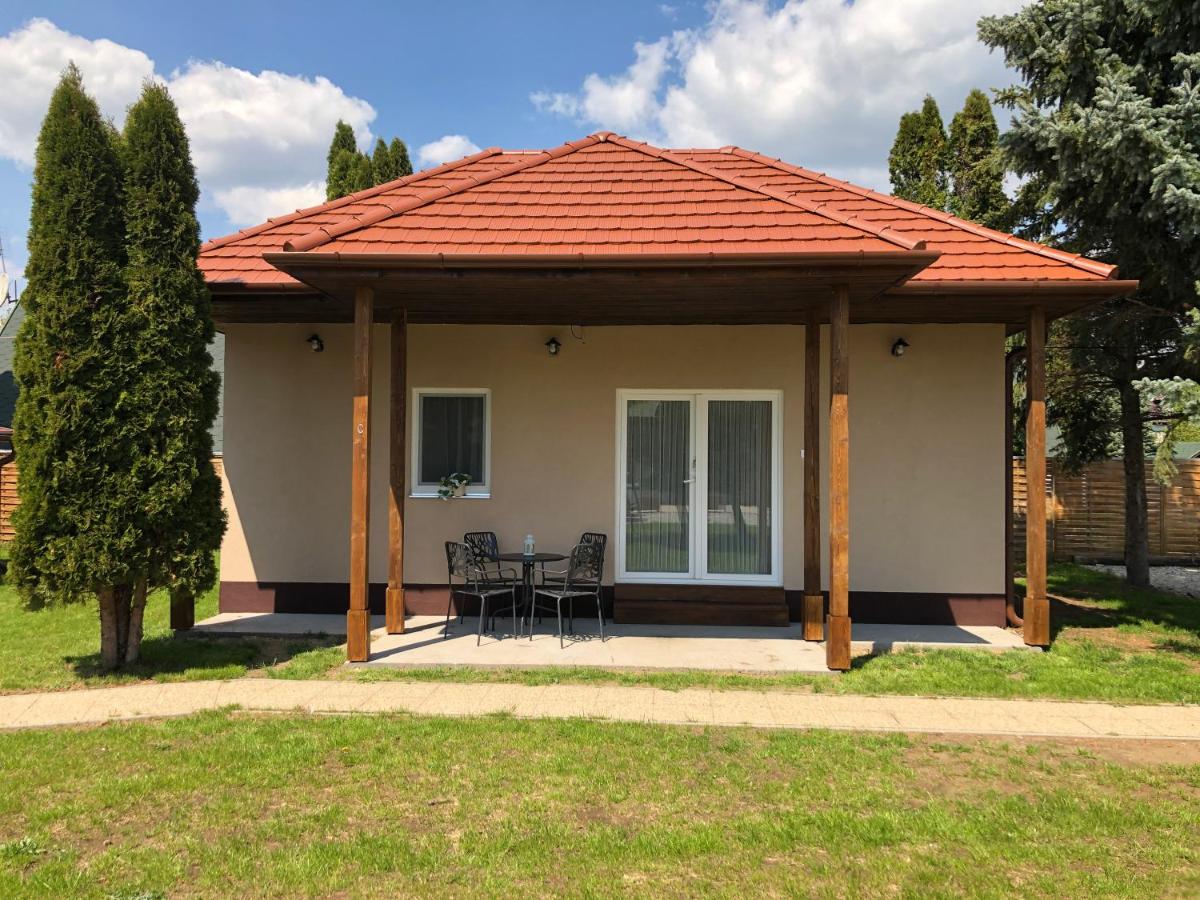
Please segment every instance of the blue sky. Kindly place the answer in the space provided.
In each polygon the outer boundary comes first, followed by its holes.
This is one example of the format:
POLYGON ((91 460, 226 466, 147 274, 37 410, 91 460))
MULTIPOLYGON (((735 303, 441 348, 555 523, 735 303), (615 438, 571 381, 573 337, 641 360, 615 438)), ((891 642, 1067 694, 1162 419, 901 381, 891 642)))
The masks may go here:
POLYGON ((27 225, 33 139, 56 75, 67 59, 75 59, 104 112, 118 122, 144 77, 166 80, 188 125, 204 197, 199 212, 207 238, 320 199, 325 147, 337 117, 352 121, 364 146, 378 135, 403 137, 420 163, 434 164, 484 146, 543 147, 604 128, 672 146, 736 143, 886 190, 886 155, 898 116, 933 92, 948 119, 971 86, 1000 87, 1013 78, 973 37, 977 15, 1013 9, 1017 0, 821 0, 685 2, 529 2, 440 4, 291 2, 122 3, 7 0, 0 14, 0 147, 0 232, 11 268, 20 276, 27 225))

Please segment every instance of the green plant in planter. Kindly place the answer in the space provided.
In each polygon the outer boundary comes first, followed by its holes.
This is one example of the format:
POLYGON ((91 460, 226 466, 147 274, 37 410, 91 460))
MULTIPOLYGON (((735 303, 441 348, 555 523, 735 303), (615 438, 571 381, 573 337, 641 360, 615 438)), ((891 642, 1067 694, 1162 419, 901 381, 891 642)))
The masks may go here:
POLYGON ((437 494, 440 499, 449 500, 462 495, 462 491, 472 482, 469 474, 455 472, 440 479, 437 494))

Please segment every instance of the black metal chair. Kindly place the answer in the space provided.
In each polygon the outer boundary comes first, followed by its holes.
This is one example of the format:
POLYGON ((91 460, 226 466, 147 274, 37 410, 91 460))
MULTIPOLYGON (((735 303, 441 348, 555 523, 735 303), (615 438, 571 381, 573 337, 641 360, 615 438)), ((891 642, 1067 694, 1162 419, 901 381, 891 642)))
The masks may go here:
MULTIPOLYGON (((598 564, 602 577, 607 543, 607 534, 592 532, 584 532, 579 539, 579 545, 593 545, 597 547, 600 555, 598 564)), ((566 570, 547 570, 543 564, 541 571, 541 582, 543 586, 561 588, 565 580, 567 572, 566 570)))
POLYGON ((499 554, 497 535, 490 531, 464 533, 463 542, 469 546, 476 554, 480 564, 481 570, 488 582, 505 584, 520 581, 520 576, 515 569, 502 567, 500 563, 496 558, 499 554))
MULTIPOLYGON (((480 604, 480 619, 477 637, 477 647, 481 642, 484 624, 489 612, 489 603, 495 598, 506 594, 510 596, 514 635, 518 634, 520 621, 517 612, 517 586, 511 582, 504 585, 488 581, 480 567, 477 553, 466 543, 447 541, 445 545, 447 559, 449 596, 443 638, 448 638, 451 614, 455 597, 476 597, 480 604)), ((459 621, 464 621, 461 605, 459 621)), ((494 629, 495 608, 491 616, 494 629)))
POLYGON ((582 543, 573 548, 561 587, 545 585, 537 587, 534 596, 534 608, 531 613, 530 636, 532 640, 532 614, 538 609, 538 596, 552 599, 558 619, 560 647, 565 646, 562 618, 563 600, 568 602, 568 629, 573 635, 573 603, 576 598, 592 598, 596 604, 601 642, 604 642, 604 615, 601 598, 601 580, 603 569, 603 545, 594 543, 582 543))

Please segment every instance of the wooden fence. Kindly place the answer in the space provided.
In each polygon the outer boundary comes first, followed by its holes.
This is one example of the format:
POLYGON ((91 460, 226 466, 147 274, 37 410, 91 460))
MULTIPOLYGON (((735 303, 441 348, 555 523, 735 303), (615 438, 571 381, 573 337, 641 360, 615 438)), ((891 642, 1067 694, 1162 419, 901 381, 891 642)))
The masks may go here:
MULTIPOLYGON (((11 522, 11 514, 20 501, 17 484, 17 468, 14 457, 9 453, 0 456, 0 542, 7 542, 13 539, 13 530, 11 522)), ((223 460, 219 457, 214 457, 212 461, 218 476, 222 476, 223 468, 223 460)))
MULTIPOLYGON (((1047 461, 1047 533, 1048 553, 1052 559, 1068 560, 1077 557, 1122 557, 1124 549, 1124 484, 1123 463, 1118 460, 1093 463, 1076 475, 1065 475, 1052 459, 1047 461)), ((1148 502, 1150 546, 1151 557, 1177 559, 1200 559, 1200 460, 1178 460, 1178 473, 1170 485, 1161 485, 1154 477, 1150 462, 1145 468, 1148 502)), ((1014 544, 1017 558, 1023 560, 1025 545, 1026 481, 1023 460, 1014 459, 1013 476, 1014 544)))

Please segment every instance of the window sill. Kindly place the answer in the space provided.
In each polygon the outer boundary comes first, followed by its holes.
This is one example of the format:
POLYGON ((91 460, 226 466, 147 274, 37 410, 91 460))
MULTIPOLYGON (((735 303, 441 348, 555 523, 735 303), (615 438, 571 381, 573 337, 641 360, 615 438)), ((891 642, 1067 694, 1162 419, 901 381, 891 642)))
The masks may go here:
MULTIPOLYGON (((435 492, 415 491, 408 494, 408 499, 429 499, 444 500, 435 492)), ((491 492, 484 493, 466 494, 458 497, 450 498, 456 500, 464 499, 469 500, 482 500, 491 499, 491 492)))

